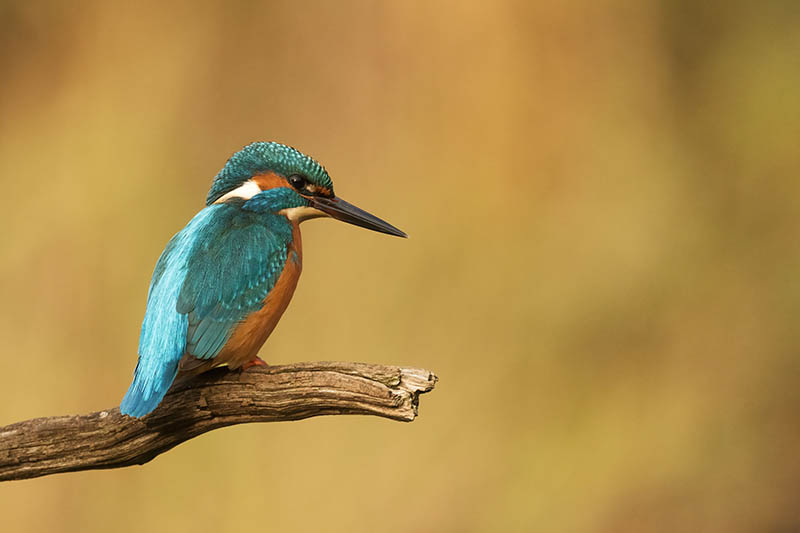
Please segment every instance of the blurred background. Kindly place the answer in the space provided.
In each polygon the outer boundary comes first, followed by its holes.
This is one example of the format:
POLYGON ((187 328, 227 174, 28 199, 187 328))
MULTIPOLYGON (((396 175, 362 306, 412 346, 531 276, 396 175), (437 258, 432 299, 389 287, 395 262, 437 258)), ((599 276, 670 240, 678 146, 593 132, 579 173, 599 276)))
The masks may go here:
POLYGON ((232 153, 253 140, 279 140, 311 154, 329 169, 340 195, 408 231, 406 242, 326 220, 304 224, 305 272, 289 311, 260 354, 272 364, 306 360, 351 360, 428 367, 441 377, 437 390, 421 399, 420 419, 408 425, 370 417, 335 417, 222 429, 189 441, 142 467, 62 475, 0 485, 0 513, 9 531, 416 531, 737 532, 800 531, 800 327, 800 178, 800 3, 795 2, 575 1, 561 2, 196 2, 116 4, 107 2, 0 2, 0 226, 0 425, 34 417, 93 411, 117 405, 130 381, 151 271, 166 241, 201 208, 212 178, 232 153))

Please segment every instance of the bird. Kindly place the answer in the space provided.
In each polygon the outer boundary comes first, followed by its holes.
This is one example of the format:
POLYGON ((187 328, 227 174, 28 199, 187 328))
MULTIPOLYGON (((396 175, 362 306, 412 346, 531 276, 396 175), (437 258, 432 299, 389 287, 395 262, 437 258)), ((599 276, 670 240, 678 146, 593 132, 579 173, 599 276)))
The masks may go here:
POLYGON ((265 365, 258 352, 276 326, 293 296, 302 268, 302 248, 299 224, 305 220, 328 217, 389 235, 407 238, 403 231, 336 196, 330 176, 321 164, 294 148, 275 142, 254 142, 232 155, 214 179, 206 198, 206 205, 168 243, 156 263, 148 291, 146 310, 140 333, 137 362, 132 382, 120 405, 120 413, 139 419, 156 409, 176 379, 189 378, 218 366, 226 365, 233 370, 265 365))

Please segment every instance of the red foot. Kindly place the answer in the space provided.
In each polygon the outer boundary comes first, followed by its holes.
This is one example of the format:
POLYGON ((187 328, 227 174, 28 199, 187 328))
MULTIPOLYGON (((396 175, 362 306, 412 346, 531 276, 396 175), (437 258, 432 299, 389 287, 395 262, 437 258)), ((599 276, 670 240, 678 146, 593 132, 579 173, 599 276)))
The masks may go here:
POLYGON ((259 366, 268 367, 269 365, 263 360, 259 357, 256 356, 253 360, 247 362, 242 365, 241 370, 244 371, 252 367, 259 366))

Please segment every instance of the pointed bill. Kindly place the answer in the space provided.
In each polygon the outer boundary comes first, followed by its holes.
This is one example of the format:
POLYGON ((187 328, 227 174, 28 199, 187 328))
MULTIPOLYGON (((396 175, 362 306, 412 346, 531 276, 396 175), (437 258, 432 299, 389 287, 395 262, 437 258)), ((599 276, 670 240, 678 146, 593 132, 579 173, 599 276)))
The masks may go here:
POLYGON ((336 219, 342 221, 371 230, 400 237, 406 238, 407 234, 397 228, 375 216, 337 197, 332 198, 318 197, 311 198, 314 207, 336 219))

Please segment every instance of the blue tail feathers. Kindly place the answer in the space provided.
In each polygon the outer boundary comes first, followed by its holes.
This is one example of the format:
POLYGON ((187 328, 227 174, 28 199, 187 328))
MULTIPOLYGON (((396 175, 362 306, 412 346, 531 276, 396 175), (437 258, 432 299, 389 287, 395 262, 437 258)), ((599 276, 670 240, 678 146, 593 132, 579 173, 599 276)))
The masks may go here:
POLYGON ((161 402, 176 377, 178 370, 178 363, 162 365, 156 368, 141 365, 141 360, 136 369, 134 379, 120 405, 120 410, 122 414, 140 418, 152 412, 161 402))
POLYGON ((162 400, 176 377, 180 360, 186 351, 188 322, 188 316, 177 311, 178 298, 186 276, 188 260, 202 229, 215 212, 215 208, 209 207, 197 214, 187 226, 170 240, 156 265, 148 294, 147 307, 141 330, 138 353, 139 357, 133 381, 120 406, 120 411, 124 414, 136 417, 141 417, 153 411, 162 400))

